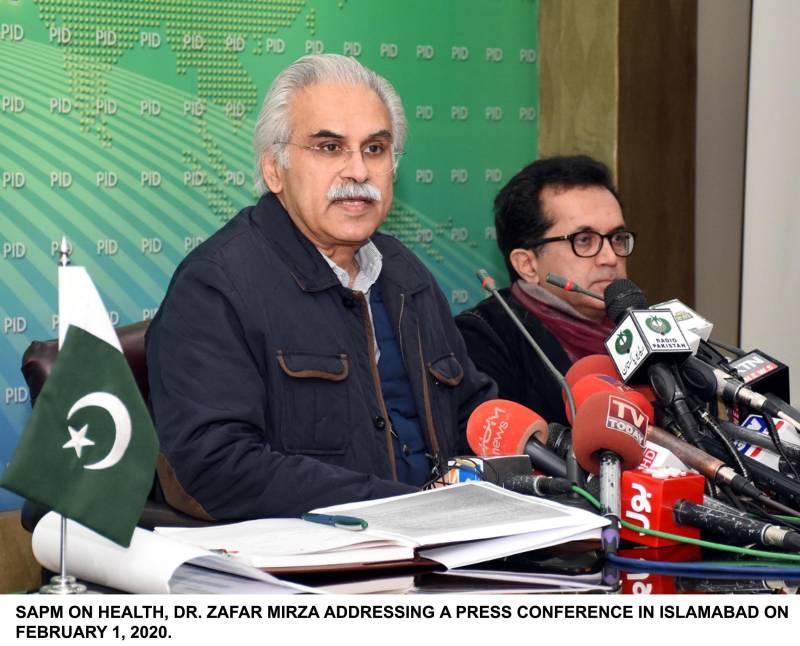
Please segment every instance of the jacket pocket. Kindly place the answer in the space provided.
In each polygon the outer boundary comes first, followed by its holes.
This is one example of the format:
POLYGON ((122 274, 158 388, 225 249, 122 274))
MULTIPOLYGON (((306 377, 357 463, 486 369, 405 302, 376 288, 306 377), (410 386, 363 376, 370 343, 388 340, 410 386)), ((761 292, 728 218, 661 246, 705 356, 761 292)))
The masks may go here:
POLYGON ((351 418, 350 408, 349 365, 347 354, 319 354, 304 352, 277 351, 276 356, 281 371, 282 391, 281 404, 282 410, 281 441, 286 452, 307 455, 344 455, 350 440, 349 433, 351 418))
POLYGON ((454 387, 459 385, 463 378, 464 374, 462 366, 453 353, 449 353, 428 363, 428 371, 433 377, 436 383, 454 387))

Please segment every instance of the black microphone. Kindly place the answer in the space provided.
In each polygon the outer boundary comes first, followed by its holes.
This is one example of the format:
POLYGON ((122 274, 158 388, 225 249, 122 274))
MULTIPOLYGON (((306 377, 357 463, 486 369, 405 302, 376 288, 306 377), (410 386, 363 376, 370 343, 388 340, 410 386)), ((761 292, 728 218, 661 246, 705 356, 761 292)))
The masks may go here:
POLYGON ((547 448, 560 458, 565 459, 572 447, 571 432, 571 428, 555 422, 548 423, 548 435, 546 443, 547 448))
POLYGON ((766 547, 774 547, 794 551, 800 550, 800 533, 755 519, 749 516, 732 514, 722 509, 694 503, 684 500, 675 502, 673 509, 673 516, 677 524, 688 525, 745 543, 757 543, 766 547))
MULTIPOLYGON (((727 452, 714 437, 707 437, 704 445, 709 451, 703 451, 694 446, 675 437, 661 428, 651 426, 648 431, 648 440, 671 451, 683 462, 711 480, 721 485, 727 485, 737 494, 748 496, 782 513, 790 515, 800 515, 797 511, 768 497, 748 479, 740 475, 721 460, 728 458, 727 452)), ((800 501, 800 485, 780 473, 744 456, 740 457, 753 480, 771 492, 777 491, 796 506, 800 501)))
MULTIPOLYGON (((758 431, 741 426, 728 421, 720 421, 719 424, 724 433, 731 438, 740 442, 749 444, 777 453, 777 449, 773 441, 766 435, 758 431)), ((786 442, 782 442, 782 446, 786 454, 790 460, 800 462, 800 445, 786 442)))
POLYGON ((649 367, 649 377, 652 389, 663 405, 670 408, 674 413, 673 420, 693 444, 697 445, 700 441, 700 428, 697 420, 688 405, 686 396, 670 368, 662 364, 655 364, 649 367))
POLYGON ((647 382, 648 367, 657 363, 676 363, 691 355, 691 350, 672 312, 668 309, 649 309, 645 296, 636 284, 626 278, 610 282, 604 293, 607 316, 618 324, 605 344, 607 350, 624 382, 637 384, 647 382))
POLYGON ((709 366, 695 357, 689 357, 682 367, 682 372, 689 383, 704 384, 703 388, 707 389, 710 382, 714 384, 717 396, 730 406, 737 405, 743 405, 763 414, 782 419, 800 430, 800 420, 784 410, 769 398, 748 388, 742 381, 719 369, 709 366))
POLYGON ((507 489, 521 494, 542 497, 562 495, 567 494, 572 492, 572 483, 566 478, 542 476, 522 475, 513 475, 503 480, 502 486, 507 489))

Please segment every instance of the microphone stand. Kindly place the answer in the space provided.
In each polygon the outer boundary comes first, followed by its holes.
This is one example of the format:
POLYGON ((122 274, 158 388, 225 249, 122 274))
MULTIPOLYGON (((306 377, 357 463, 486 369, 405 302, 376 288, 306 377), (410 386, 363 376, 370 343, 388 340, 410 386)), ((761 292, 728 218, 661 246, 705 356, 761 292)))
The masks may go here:
MULTIPOLYGON (((501 305, 551 374, 558 383, 565 394, 571 415, 571 419, 575 419, 575 407, 573 395, 563 375, 558 371, 515 314, 497 290, 495 281, 485 269, 479 269, 476 276, 481 280, 482 287, 490 293, 501 305)), ((571 445, 566 457, 567 471, 567 478, 580 487, 585 487, 585 476, 575 457, 571 445)))

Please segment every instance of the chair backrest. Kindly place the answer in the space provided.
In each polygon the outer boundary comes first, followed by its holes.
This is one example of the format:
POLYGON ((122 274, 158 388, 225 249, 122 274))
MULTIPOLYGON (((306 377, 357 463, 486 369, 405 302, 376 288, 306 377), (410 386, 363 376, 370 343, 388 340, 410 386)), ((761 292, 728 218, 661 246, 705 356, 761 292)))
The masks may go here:
MULTIPOLYGON (((50 373, 58 353, 58 339, 54 339, 46 341, 33 341, 23 354, 21 370, 29 388, 31 403, 33 404, 50 373)), ((146 363, 145 344, 145 334, 150 321, 143 321, 122 327, 116 329, 122 348, 144 400, 146 401, 149 393, 146 363)))

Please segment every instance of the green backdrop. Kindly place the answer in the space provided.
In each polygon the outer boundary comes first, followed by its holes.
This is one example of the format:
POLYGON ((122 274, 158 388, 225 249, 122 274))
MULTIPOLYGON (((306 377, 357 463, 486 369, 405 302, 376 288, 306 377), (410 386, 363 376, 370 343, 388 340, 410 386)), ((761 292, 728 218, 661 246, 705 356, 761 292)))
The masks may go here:
MULTIPOLYGON (((251 136, 259 106, 273 76, 304 53, 332 52, 350 54, 391 80, 403 99, 411 131, 399 170, 393 208, 383 229, 408 244, 435 273, 455 313, 483 298, 474 270, 485 266, 504 278, 492 228, 491 205, 495 193, 518 169, 536 156, 538 135, 538 0, 0 0, 0 326, 0 470, 9 460, 29 413, 29 396, 19 370, 21 355, 31 341, 57 335, 56 245, 63 234, 73 243, 73 262, 87 267, 116 323, 125 324, 154 316, 173 270, 182 257, 242 207, 253 202, 251 136)), ((0 509, 17 507, 19 500, 0 489, 0 509)))

